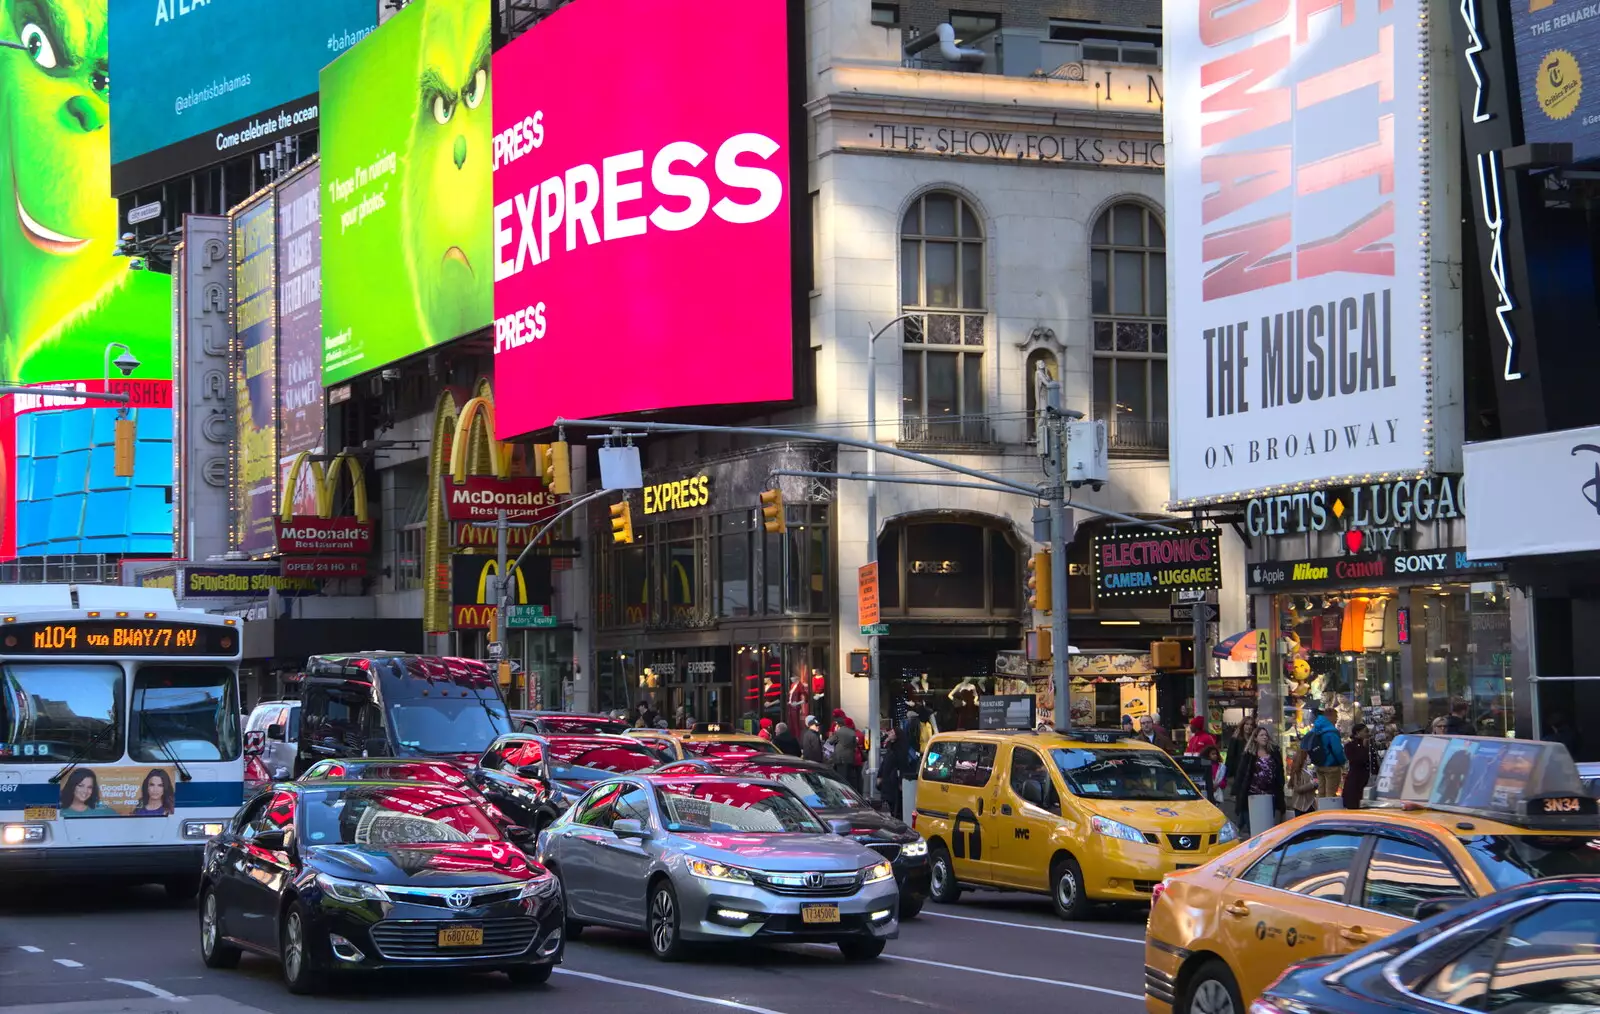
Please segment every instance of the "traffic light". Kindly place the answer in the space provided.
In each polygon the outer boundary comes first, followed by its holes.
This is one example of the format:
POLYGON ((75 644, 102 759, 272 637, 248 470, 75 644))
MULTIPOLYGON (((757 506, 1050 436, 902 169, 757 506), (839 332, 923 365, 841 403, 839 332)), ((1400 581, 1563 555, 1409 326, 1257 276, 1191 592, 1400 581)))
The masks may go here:
POLYGON ((135 452, 136 424, 133 419, 116 419, 114 425, 114 476, 119 477, 132 477, 135 473, 135 452))
POLYGON ((547 445, 536 445, 536 455, 542 481, 548 490, 555 494, 571 494, 570 459, 570 451, 569 444, 563 440, 547 445))
POLYGON ((626 500, 610 506, 612 533, 613 543, 632 543, 634 539, 630 502, 626 500))
POLYGON ((1028 576, 1026 582, 1029 594, 1028 601, 1030 608, 1047 613, 1052 609, 1051 553, 1048 549, 1032 554, 1027 563, 1028 576))
POLYGON ((764 529, 767 533, 782 534, 786 530, 785 507, 781 491, 777 489, 764 491, 759 495, 762 506, 763 522, 764 529))

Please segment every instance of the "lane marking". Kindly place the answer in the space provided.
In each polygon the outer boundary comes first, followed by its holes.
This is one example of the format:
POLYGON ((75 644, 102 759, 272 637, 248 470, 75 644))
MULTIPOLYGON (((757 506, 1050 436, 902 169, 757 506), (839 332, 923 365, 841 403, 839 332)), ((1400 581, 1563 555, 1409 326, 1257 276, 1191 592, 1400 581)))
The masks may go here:
POLYGON ((1129 938, 1117 934, 1103 933, 1096 933, 1059 927, 1030 924, 934 912, 924 911, 921 915, 937 918, 950 919, 1006 927, 1032 930, 1097 939, 1106 939, 1141 945, 1145 943, 1144 938, 1129 938))
POLYGON ((68 968, 81 968, 85 966, 81 963, 71 959, 59 958, 53 960, 58 964, 68 968))
POLYGON ((1139 1001, 1145 1000, 1144 994, 1137 994, 1090 985, 1021 974, 1011 973, 893 954, 883 954, 880 959, 907 962, 949 970, 978 974, 1081 990, 1139 1001))
POLYGON ((38 954, 43 953, 42 948, 30 945, 19 945, 19 950, 29 953, 38 954))
POLYGON ((119 984, 147 992, 161 999, 176 1002, 188 1002, 188 998, 171 992, 141 980, 130 980, 108 977, 104 981, 119 984))
POLYGON ((783 1014, 771 1009, 742 1003, 717 997, 705 996, 613 977, 558 966, 554 970, 555 974, 573 976, 594 981, 645 991, 720 1007, 750 1012, 754 1014, 783 1014))

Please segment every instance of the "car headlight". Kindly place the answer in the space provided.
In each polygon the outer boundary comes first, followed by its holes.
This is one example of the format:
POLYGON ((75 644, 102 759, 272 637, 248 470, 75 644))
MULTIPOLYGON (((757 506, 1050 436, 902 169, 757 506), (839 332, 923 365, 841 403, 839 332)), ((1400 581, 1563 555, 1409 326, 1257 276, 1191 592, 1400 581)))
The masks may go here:
POLYGON ((181 835, 185 840, 203 840, 215 837, 223 833, 225 826, 223 822, 219 821, 185 820, 182 825, 181 835))
POLYGON ((373 884, 339 879, 323 874, 317 874, 316 881, 319 887, 332 898, 341 902, 352 903, 368 900, 384 902, 390 900, 381 888, 373 884))
POLYGON ((1238 831, 1235 825, 1230 821, 1225 821, 1218 835, 1218 843, 1222 844, 1236 841, 1239 837, 1238 831))
POLYGON ((1106 817, 1096 815, 1091 817, 1091 829, 1094 834, 1134 842, 1145 843, 1146 839, 1142 833, 1129 825, 1106 817))
POLYGON ((47 836, 47 827, 42 824, 6 824, 0 832, 0 842, 7 846, 43 842, 47 836))
POLYGON ((689 870, 695 876, 712 880, 748 884, 753 882, 750 872, 740 868, 697 859, 689 861, 689 870))
POLYGON ((559 884, 555 877, 548 873, 542 873, 524 884, 518 896, 518 901, 539 897, 545 897, 555 893, 559 884))
POLYGON ((862 884, 872 884, 892 879, 894 875, 892 867, 888 862, 881 862, 871 867, 866 868, 863 872, 862 879, 862 884))
POLYGON ((928 852, 928 845, 925 839, 920 839, 910 843, 904 844, 901 849, 901 855, 909 857, 914 857, 925 856, 928 852))

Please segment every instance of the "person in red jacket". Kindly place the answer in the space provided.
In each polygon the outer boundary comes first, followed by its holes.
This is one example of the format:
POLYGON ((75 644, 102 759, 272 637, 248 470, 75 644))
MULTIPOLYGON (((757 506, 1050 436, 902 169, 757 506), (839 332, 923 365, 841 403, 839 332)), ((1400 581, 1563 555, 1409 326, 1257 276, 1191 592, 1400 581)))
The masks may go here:
POLYGON ((1190 734, 1186 747, 1185 753, 1191 755, 1202 755, 1208 749, 1218 745, 1217 738, 1207 730, 1205 717, 1197 715, 1190 720, 1190 734))

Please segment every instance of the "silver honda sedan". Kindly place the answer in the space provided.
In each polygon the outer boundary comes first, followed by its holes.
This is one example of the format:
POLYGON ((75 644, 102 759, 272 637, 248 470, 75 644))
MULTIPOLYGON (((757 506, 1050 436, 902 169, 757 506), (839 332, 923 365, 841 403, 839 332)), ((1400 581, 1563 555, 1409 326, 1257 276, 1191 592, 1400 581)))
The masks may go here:
POLYGON ((776 782, 740 776, 692 775, 619 775, 598 784, 539 836, 540 859, 561 881, 566 896, 569 940, 589 924, 645 931, 658 959, 677 960, 693 942, 733 940, 836 943, 847 960, 873 960, 898 933, 898 890, 892 868, 877 853, 845 836, 849 828, 825 825, 792 790, 776 782))

